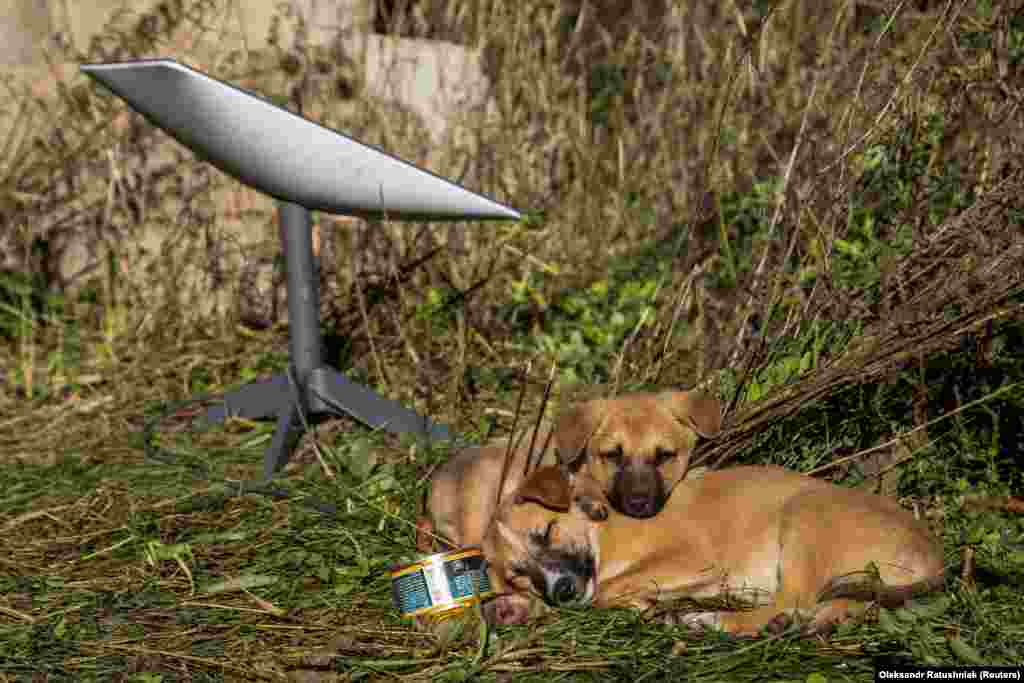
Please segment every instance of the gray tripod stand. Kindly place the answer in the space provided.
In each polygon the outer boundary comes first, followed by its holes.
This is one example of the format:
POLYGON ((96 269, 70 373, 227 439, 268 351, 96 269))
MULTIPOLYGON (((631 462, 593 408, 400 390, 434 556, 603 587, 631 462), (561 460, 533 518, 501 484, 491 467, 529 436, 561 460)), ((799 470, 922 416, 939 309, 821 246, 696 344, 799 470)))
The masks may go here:
POLYGON ((246 184, 278 200, 282 246, 285 259, 290 336, 290 369, 267 380, 250 383, 223 396, 223 404, 208 408, 201 419, 213 425, 233 416, 253 419, 277 416, 276 431, 264 455, 264 480, 268 480, 287 463, 303 415, 346 414, 372 428, 415 435, 429 442, 451 440, 449 429, 351 380, 325 363, 319 323, 319 292, 312 244, 311 211, 400 220, 449 220, 520 219, 520 213, 376 149, 370 147, 172 60, 138 61, 82 65, 82 70, 203 159, 246 184))

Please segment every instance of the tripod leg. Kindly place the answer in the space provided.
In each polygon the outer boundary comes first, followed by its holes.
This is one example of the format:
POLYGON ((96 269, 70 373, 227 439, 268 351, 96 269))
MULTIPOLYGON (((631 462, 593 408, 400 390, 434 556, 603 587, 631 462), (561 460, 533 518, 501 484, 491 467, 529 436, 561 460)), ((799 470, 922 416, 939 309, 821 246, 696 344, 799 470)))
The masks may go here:
POLYGON ((301 430, 300 409, 310 418, 315 412, 351 416, 369 427, 399 434, 412 434, 429 442, 450 441, 454 438, 447 426, 434 422, 397 402, 385 398, 369 388, 356 383, 324 363, 322 343, 319 327, 319 300, 317 268, 313 252, 310 211, 296 204, 281 201, 279 205, 280 229, 287 280, 289 323, 290 374, 277 374, 268 381, 250 383, 226 395, 223 404, 208 408, 200 418, 205 423, 222 422, 230 415, 253 419, 277 415, 277 423, 273 438, 264 455, 264 479, 268 481, 288 463, 293 446, 301 430))
POLYGON ((253 381, 224 395, 223 402, 209 407, 198 417, 198 422, 203 425, 222 423, 229 417, 239 417, 245 419, 259 419, 279 414, 282 407, 288 405, 291 395, 288 378, 283 374, 277 374, 265 380, 253 381))
POLYGON ((449 441, 453 436, 447 426, 434 422, 399 403, 386 398, 367 387, 354 382, 341 373, 327 366, 316 369, 311 373, 308 388, 311 409, 315 411, 349 415, 371 428, 384 430, 391 433, 401 434, 406 433, 415 435, 432 442, 449 441))
POLYGON ((275 473, 287 464, 297 439, 300 435, 300 418, 298 405, 292 400, 281 406, 279 410, 273 437, 264 454, 264 480, 269 481, 273 478, 275 473))

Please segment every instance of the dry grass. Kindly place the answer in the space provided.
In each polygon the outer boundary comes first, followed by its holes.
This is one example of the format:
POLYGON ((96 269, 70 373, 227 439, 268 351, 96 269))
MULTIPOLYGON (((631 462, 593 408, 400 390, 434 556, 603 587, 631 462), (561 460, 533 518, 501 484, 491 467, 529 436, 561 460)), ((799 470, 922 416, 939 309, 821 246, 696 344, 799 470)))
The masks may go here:
MULTIPOLYGON (((0 680, 450 680, 676 678, 699 680, 803 680, 816 671, 838 680, 864 680, 878 662, 1020 662, 1019 598, 1021 525, 1012 515, 966 510, 963 494, 1006 496, 1022 484, 1014 468, 1024 370, 1019 353, 1024 205, 1020 3, 784 2, 595 3, 420 0, 416 13, 389 16, 400 34, 447 39, 482 49, 493 84, 493 107, 466 115, 464 135, 431 151, 415 117, 364 98, 351 59, 337 48, 270 46, 244 53, 218 54, 215 36, 198 32, 218 3, 174 4, 154 33, 131 15, 80 60, 164 54, 179 36, 197 36, 194 58, 218 77, 243 83, 342 130, 453 177, 532 213, 521 225, 379 225, 322 231, 325 325, 334 364, 471 436, 509 428, 521 388, 527 415, 536 411, 552 366, 557 366, 556 405, 588 391, 704 383, 730 403, 729 432, 704 450, 706 459, 780 462, 803 470, 855 464, 877 443, 902 443, 899 493, 942 526, 951 569, 967 549, 974 569, 952 581, 949 595, 809 643, 788 635, 746 645, 644 624, 626 612, 565 612, 544 623, 480 640, 472 622, 460 633, 417 633, 392 614, 383 570, 413 552, 411 528, 428 471, 446 455, 336 421, 322 424, 303 442, 281 483, 293 499, 236 495, 235 482, 255 479, 270 425, 238 423, 207 434, 186 430, 185 410, 162 424, 160 445, 178 454, 171 463, 144 461, 140 428, 169 401, 227 387, 286 364, 286 333, 280 325, 251 330, 240 291, 246 272, 226 229, 225 179, 200 165, 114 99, 77 85, 49 104, 11 97, 11 107, 26 107, 0 158, 0 235, 5 273, 34 273, 30 288, 4 287, 0 444, 6 479, 0 503, 0 680), (120 246, 147 230, 174 234, 176 247, 143 288, 119 280, 120 246), (55 279, 60 252, 79 234, 91 234, 105 266, 66 284, 55 279), (213 315, 197 315, 194 299, 216 294, 228 303, 213 315), (297 503, 306 495, 337 506, 333 517, 297 503), (46 302, 41 291, 67 285, 63 303, 46 302), (202 275, 192 294, 178 286, 190 269, 202 275)), ((236 218, 273 230, 272 215, 243 213, 236 218)), ((258 317, 274 322, 268 292, 258 317)))

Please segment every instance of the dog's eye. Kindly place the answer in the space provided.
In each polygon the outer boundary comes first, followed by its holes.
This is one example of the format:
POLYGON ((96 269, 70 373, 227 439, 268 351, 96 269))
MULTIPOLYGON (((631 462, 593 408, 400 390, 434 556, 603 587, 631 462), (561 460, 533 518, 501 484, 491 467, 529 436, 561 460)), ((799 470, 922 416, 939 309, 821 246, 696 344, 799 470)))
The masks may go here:
POLYGON ((655 465, 660 466, 676 458, 677 452, 660 449, 657 449, 655 455, 655 465))
POLYGON ((619 446, 610 451, 606 451, 601 454, 601 457, 613 465, 621 465, 623 458, 623 451, 621 446, 619 446))
POLYGON ((530 542, 536 546, 543 548, 547 548, 552 544, 553 534, 557 524, 555 521, 550 521, 542 529, 538 527, 530 530, 529 534, 530 542))
POLYGON ((543 547, 547 547, 551 545, 553 531, 556 525, 556 521, 551 521, 544 527, 543 531, 534 530, 531 535, 536 544, 543 547))

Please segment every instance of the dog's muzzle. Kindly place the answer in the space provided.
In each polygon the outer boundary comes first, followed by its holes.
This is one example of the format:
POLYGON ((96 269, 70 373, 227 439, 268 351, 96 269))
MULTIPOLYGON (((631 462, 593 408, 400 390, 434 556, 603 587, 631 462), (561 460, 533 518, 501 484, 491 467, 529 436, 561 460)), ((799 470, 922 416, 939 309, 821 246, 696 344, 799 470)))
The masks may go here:
POLYGON ((569 577, 563 576, 556 581, 551 592, 550 601, 556 605, 566 604, 575 601, 577 597, 577 591, 576 582, 569 577))
POLYGON ((543 585, 537 586, 545 603, 553 607, 560 607, 572 604, 586 604, 594 597, 596 576, 591 564, 584 571, 559 571, 541 570, 543 585))
POLYGON ((658 502, 654 497, 645 495, 630 495, 623 498, 622 503, 623 512, 635 518, 649 518, 656 514, 658 507, 658 502))
POLYGON ((548 581, 543 594, 543 599, 551 607, 563 607, 575 604, 586 604, 593 598, 594 590, 594 579, 590 577, 584 577, 569 575, 561 575, 548 581))
POLYGON ((656 470, 650 468, 628 466, 617 472, 609 497, 612 506, 620 512, 630 517, 643 519, 655 516, 663 508, 668 496, 664 481, 656 470))
POLYGON ((592 551, 584 547, 554 548, 537 548, 530 562, 521 564, 519 569, 529 576, 533 591, 537 595, 549 606, 554 607, 565 606, 571 603, 586 603, 593 599, 596 589, 597 563, 592 551))

